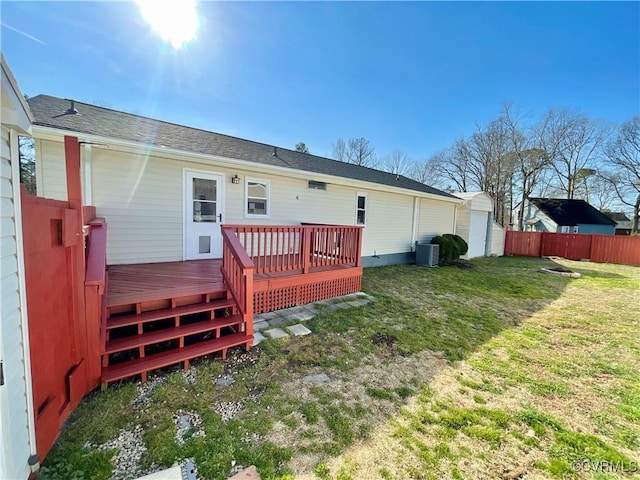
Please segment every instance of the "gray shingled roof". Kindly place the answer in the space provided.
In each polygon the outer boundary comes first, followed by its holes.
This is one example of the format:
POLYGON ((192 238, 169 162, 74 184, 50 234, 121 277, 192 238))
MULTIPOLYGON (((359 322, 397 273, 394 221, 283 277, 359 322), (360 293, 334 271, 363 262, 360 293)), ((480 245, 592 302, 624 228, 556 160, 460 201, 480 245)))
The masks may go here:
POLYGON ((364 181, 457 199, 455 196, 405 177, 365 167, 358 166, 326 158, 212 132, 184 126, 75 101, 78 114, 65 113, 70 107, 70 100, 44 95, 38 95, 27 100, 34 116, 36 125, 62 129, 74 132, 114 138, 207 155, 213 155, 263 164, 364 181), (273 155, 275 149, 277 156, 273 155))

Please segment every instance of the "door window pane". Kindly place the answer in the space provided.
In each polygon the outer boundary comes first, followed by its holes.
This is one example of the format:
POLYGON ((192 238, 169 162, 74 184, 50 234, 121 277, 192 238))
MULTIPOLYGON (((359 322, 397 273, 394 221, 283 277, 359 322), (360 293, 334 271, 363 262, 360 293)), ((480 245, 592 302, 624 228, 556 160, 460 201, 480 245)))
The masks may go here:
POLYGON ((217 189, 216 181, 207 179, 199 178, 193 178, 193 200, 199 200, 216 201, 217 189))
POLYGON ((216 223, 217 219, 217 181, 203 178, 192 178, 193 210, 193 222, 205 222, 216 223))
POLYGON ((217 223, 217 206, 216 202, 194 201, 193 204, 193 222, 206 222, 217 223))

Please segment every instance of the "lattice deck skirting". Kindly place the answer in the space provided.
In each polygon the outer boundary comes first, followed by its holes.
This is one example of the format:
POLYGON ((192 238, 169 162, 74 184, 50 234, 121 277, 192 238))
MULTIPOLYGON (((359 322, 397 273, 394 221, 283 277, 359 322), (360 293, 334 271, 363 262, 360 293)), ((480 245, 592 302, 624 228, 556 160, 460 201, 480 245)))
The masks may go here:
POLYGON ((335 278, 327 278, 327 272, 314 273, 264 280, 255 281, 254 300, 254 313, 257 314, 308 303, 333 297, 361 291, 362 277, 362 267, 354 267, 330 272, 330 276, 335 278))

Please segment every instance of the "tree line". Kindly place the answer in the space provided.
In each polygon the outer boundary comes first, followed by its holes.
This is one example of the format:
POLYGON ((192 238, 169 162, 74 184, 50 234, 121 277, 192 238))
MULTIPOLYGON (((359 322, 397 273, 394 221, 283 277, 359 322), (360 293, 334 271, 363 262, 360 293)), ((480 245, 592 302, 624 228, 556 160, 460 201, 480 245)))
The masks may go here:
POLYGON ((496 222, 523 230, 525 200, 530 197, 577 198, 585 200, 600 210, 623 209, 632 212, 632 231, 638 233, 640 202, 640 116, 636 116, 619 125, 613 125, 572 109, 550 109, 537 119, 531 119, 512 104, 505 104, 496 118, 483 125, 477 125, 474 132, 422 161, 412 159, 400 150, 378 157, 371 142, 364 138, 338 139, 333 145, 331 158, 349 163, 378 169, 405 176, 449 192, 484 191, 493 197, 496 222))

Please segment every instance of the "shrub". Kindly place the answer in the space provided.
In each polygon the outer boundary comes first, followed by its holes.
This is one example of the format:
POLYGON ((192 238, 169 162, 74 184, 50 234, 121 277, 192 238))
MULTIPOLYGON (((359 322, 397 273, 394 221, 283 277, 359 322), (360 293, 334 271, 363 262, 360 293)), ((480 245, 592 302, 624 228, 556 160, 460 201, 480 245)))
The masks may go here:
POLYGON ((458 259, 462 255, 466 254, 468 250, 468 243, 458 235, 448 234, 434 237, 431 241, 432 244, 439 244, 439 264, 441 265, 446 264, 458 259))
POLYGON ((451 234, 444 234, 443 237, 449 238, 456 243, 457 246, 459 251, 459 256, 465 255, 468 251, 468 245, 466 241, 461 237, 457 235, 451 234))

